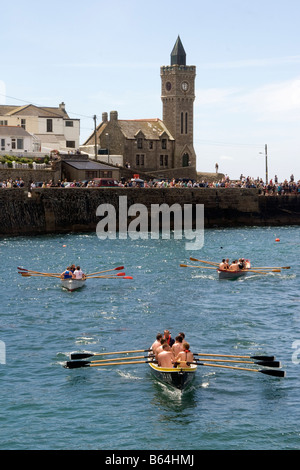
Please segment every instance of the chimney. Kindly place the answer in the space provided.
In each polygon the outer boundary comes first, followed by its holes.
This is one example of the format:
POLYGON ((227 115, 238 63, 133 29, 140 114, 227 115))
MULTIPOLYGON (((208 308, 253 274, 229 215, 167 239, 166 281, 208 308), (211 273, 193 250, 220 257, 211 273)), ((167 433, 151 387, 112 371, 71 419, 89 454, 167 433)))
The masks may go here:
POLYGON ((107 122, 108 118, 108 113, 107 112, 103 112, 102 115, 102 122, 107 122))
POLYGON ((59 108, 64 112, 66 112, 65 107, 65 103, 63 102, 59 104, 59 108))

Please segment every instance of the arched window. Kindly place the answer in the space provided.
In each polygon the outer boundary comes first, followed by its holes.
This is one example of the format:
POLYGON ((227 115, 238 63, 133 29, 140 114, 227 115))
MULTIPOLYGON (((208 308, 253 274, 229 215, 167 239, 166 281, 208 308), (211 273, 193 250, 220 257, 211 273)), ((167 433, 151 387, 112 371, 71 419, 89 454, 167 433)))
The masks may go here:
POLYGON ((182 157, 182 166, 184 167, 189 166, 189 155, 188 153, 184 153, 182 157))

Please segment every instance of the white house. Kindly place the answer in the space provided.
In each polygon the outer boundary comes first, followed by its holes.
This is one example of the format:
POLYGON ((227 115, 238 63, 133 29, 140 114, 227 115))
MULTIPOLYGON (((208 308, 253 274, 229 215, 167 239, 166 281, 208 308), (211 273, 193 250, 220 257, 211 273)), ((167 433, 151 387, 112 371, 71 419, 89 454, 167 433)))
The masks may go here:
POLYGON ((40 107, 33 105, 20 106, 0 105, 0 126, 12 126, 22 128, 31 134, 35 136, 40 143, 40 152, 49 153, 51 150, 66 151, 74 150, 79 148, 80 128, 80 120, 70 118, 66 111, 64 102, 57 107, 40 107))
POLYGON ((40 146, 40 142, 31 134, 25 130, 21 127, 15 126, 6 126, 0 125, 0 148, 1 154, 17 154, 19 153, 23 155, 26 152, 35 152, 39 151, 40 146))

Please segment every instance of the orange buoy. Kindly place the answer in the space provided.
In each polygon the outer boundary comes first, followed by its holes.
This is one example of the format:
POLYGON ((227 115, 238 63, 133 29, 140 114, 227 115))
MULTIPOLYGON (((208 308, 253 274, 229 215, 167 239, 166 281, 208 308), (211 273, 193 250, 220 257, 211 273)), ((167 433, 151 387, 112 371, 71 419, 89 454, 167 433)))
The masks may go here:
POLYGON ((278 242, 281 240, 278 238, 276 238, 275 241, 278 242))

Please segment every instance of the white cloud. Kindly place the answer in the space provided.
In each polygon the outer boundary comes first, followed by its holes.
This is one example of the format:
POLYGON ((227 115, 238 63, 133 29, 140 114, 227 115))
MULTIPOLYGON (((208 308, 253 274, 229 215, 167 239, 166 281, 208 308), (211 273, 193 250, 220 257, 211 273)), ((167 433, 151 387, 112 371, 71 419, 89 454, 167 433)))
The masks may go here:
POLYGON ((275 83, 269 83, 255 89, 250 90, 235 88, 221 88, 199 89, 196 93, 197 96, 195 104, 199 112, 203 112, 203 107, 206 106, 205 113, 209 107, 212 114, 216 108, 222 109, 223 113, 232 114, 240 114, 244 116, 249 113, 254 114, 256 121, 268 121, 272 122, 277 121, 287 121, 291 122, 300 120, 300 78, 297 77, 291 80, 275 83))

